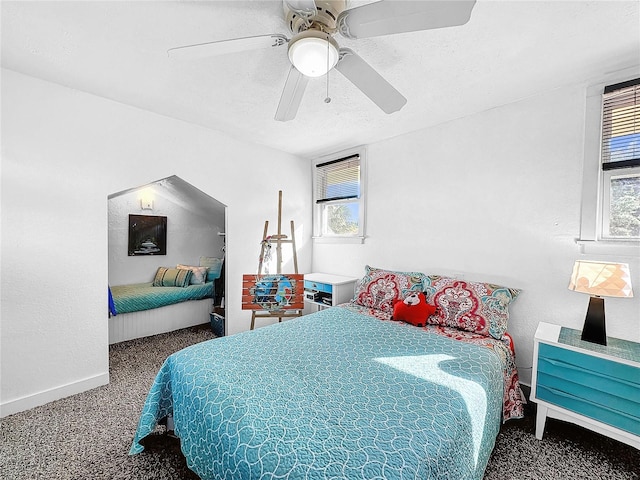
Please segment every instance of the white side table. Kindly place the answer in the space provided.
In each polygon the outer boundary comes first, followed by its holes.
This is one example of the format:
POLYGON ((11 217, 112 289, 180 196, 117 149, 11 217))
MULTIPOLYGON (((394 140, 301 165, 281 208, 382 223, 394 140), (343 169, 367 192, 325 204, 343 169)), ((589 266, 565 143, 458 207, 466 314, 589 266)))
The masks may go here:
POLYGON ((305 302, 311 304, 316 305, 319 309, 338 305, 347 302, 353 298, 356 278, 330 274, 318 273, 310 273, 304 275, 305 302))

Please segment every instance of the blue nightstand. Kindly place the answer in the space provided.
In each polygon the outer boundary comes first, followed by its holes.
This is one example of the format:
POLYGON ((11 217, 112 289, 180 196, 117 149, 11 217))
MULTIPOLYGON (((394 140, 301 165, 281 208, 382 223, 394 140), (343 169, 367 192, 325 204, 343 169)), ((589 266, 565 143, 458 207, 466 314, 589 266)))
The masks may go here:
POLYGON ((609 337, 607 346, 581 341, 581 331, 540 322, 535 337, 531 400, 537 403, 536 438, 542 439, 546 418, 550 417, 574 423, 633 446, 640 449, 640 344, 633 342, 609 337))

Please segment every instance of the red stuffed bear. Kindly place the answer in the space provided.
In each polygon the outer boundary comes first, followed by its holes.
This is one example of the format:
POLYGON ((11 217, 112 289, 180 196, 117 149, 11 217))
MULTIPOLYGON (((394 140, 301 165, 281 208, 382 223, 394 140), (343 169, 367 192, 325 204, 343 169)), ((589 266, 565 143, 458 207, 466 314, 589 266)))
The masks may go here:
POLYGON ((428 317, 436 312, 436 307, 427 303, 425 295, 421 292, 414 292, 402 301, 397 299, 393 307, 393 319, 403 321, 419 327, 426 325, 428 317))

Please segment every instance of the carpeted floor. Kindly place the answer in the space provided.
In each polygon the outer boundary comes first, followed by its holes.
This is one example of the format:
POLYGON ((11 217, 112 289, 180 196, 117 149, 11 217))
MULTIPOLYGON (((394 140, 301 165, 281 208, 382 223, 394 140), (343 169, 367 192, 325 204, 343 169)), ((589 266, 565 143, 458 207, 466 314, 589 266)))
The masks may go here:
MULTIPOLYGON (((111 381, 109 385, 21 413, 0 419, 0 478, 4 480, 69 479, 198 479, 187 467, 177 441, 163 434, 163 426, 147 439, 145 452, 135 456, 128 455, 140 411, 148 390, 160 365, 169 354, 194 343, 215 338, 208 328, 195 328, 122 343, 110 347, 110 367, 111 381)), ((487 480, 533 479, 538 480, 591 479, 640 480, 640 451, 581 428, 550 419, 542 443, 534 438, 534 405, 529 404, 525 419, 510 422, 503 426, 485 474, 487 480)))

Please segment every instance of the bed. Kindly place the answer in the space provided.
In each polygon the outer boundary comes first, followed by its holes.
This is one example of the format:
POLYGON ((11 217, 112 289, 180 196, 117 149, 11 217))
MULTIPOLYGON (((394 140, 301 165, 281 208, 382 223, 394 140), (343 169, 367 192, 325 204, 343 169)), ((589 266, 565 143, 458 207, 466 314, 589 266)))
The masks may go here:
POLYGON ((109 319, 109 344, 162 333, 205 323, 209 321, 209 314, 212 308, 214 292, 214 282, 210 281, 203 284, 191 285, 184 287, 154 287, 152 282, 148 283, 114 286, 110 288, 114 307, 109 319))
POLYGON ((222 301, 224 293, 224 260, 219 258, 201 256, 197 267, 179 264, 175 267, 158 267, 152 282, 109 287, 109 345, 133 339, 172 331, 209 322, 213 304, 222 301))
MULTIPOLYGON (((435 322, 422 328, 389 319, 389 307, 394 297, 384 295, 382 282, 367 268, 367 274, 358 287, 353 302, 268 327, 194 345, 169 356, 158 373, 144 405, 130 454, 143 452, 144 437, 153 432, 159 420, 171 416, 188 466, 203 479, 252 478, 481 479, 502 421, 522 417, 522 403, 511 339, 505 331, 497 338, 474 331, 477 325, 466 330, 435 322)), ((417 288, 429 292, 430 301, 442 302, 438 295, 446 283, 440 278, 420 279, 418 284, 395 285, 395 297, 417 288)), ((497 311, 495 302, 497 289, 484 290, 483 304, 497 311)), ((456 308, 466 308, 463 300, 456 308)))

